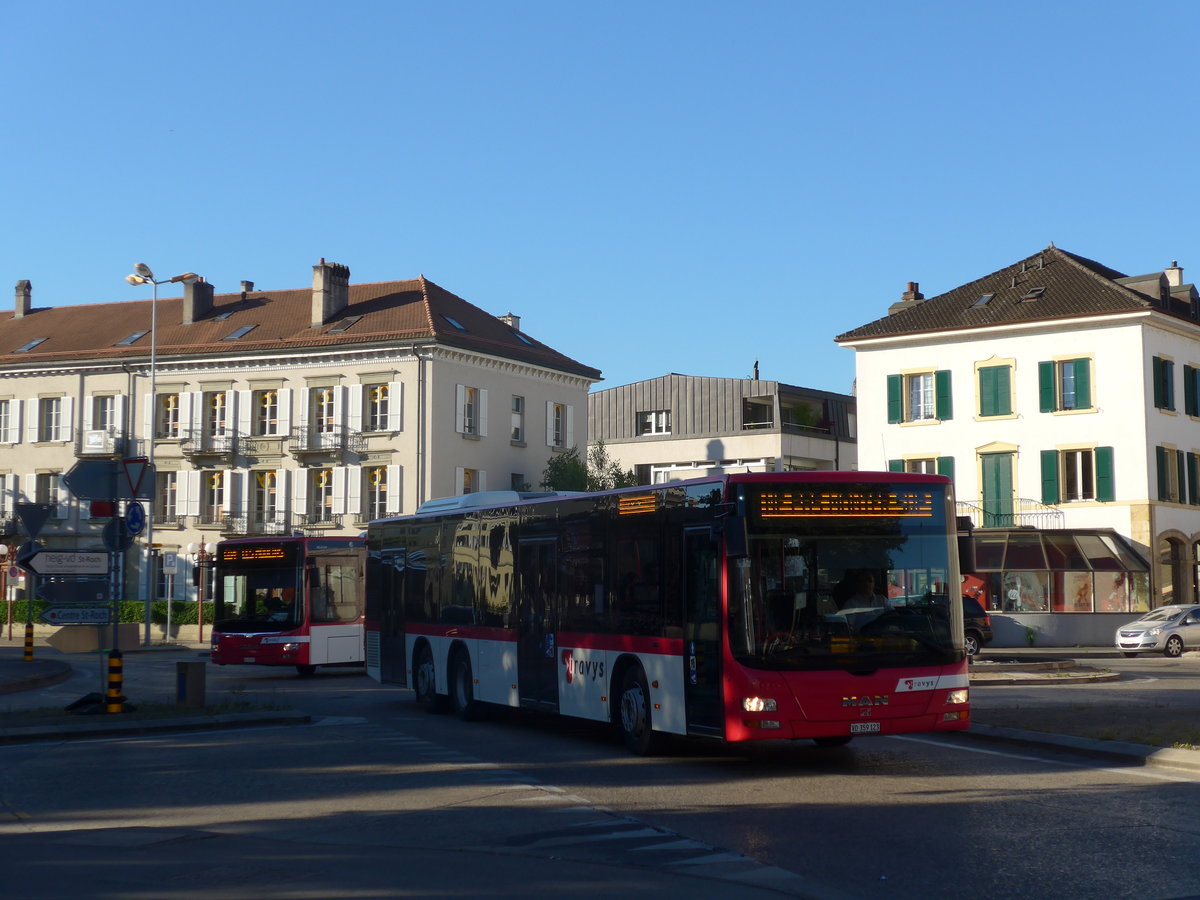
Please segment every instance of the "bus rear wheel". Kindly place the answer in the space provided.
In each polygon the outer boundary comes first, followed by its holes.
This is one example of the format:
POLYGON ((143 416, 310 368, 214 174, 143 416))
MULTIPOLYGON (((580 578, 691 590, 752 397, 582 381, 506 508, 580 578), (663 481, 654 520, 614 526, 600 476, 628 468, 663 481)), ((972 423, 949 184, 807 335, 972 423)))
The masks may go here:
POLYGON ((459 718, 465 721, 472 721, 479 718, 481 711, 479 702, 474 699, 472 670, 469 656, 466 651, 459 651, 454 657, 450 670, 451 690, 451 701, 455 712, 459 718))
POLYGON ((648 685, 641 667, 634 665, 625 672, 618 706, 618 725, 627 748, 636 755, 652 755, 661 751, 663 744, 663 735, 653 731, 650 699, 648 685))
POLYGON ((427 644, 422 644, 416 653, 413 668, 415 685, 414 689, 417 702, 427 713, 438 713, 443 711, 445 699, 436 693, 436 675, 431 651, 427 644))

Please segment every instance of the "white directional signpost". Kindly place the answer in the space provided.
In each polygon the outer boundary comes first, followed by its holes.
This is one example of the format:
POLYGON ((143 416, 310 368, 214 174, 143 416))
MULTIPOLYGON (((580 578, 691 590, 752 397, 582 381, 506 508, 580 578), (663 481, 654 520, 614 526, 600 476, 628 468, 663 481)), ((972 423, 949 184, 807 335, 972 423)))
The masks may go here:
POLYGON ((90 575, 100 575, 107 574, 109 570, 108 554, 101 551, 56 550, 38 547, 30 555, 18 556, 17 563, 26 570, 42 576, 90 575))
POLYGON ((111 618, 110 611, 107 606, 81 607, 67 607, 53 606, 47 608, 40 613, 40 618, 47 623, 55 625, 77 624, 106 625, 110 623, 111 618))

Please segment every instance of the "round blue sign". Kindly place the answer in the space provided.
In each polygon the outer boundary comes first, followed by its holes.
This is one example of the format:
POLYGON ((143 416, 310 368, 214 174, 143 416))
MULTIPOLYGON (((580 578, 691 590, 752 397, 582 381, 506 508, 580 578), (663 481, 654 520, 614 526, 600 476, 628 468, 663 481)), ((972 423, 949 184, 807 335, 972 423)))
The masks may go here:
POLYGON ((146 523, 146 516, 144 507, 140 502, 134 501, 127 505, 125 513, 125 521, 126 527, 131 534, 135 535, 140 534, 145 527, 146 523))

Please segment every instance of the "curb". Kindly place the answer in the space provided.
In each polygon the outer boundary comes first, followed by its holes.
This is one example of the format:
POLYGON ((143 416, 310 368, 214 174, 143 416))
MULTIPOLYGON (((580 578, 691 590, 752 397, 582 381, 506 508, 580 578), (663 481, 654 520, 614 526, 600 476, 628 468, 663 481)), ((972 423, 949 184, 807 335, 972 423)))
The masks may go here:
POLYGON ((87 721, 8 728, 0 728, 0 744, 50 740, 65 740, 103 736, 138 735, 184 731, 228 729, 273 725, 288 725, 311 724, 312 715, 300 712, 279 711, 263 713, 235 713, 150 720, 121 721, 106 714, 97 714, 94 721, 87 721))
POLYGON ((1174 748, 1165 748, 1128 742, 1100 740, 993 726, 972 723, 967 731, 957 733, 984 740, 1040 747, 1056 747, 1076 753, 1113 759, 1139 764, 1145 767, 1182 769, 1200 772, 1200 751, 1174 748))

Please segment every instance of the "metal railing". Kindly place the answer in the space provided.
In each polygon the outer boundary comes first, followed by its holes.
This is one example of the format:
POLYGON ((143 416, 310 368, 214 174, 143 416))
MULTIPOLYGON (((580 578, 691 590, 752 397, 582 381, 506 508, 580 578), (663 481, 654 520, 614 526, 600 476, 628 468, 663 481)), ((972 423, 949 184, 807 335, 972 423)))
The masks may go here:
POLYGON ((991 508, 968 502, 960 501, 956 503, 956 516, 969 518, 974 528, 999 528, 1028 527, 1046 529, 1062 529, 1066 517, 1060 508, 1047 505, 1031 498, 1015 498, 1009 508, 991 508))
POLYGON ((350 429, 344 426, 335 426, 327 431, 310 426, 305 428, 297 428, 291 433, 292 453, 339 452, 360 452, 367 444, 360 431, 350 429))

